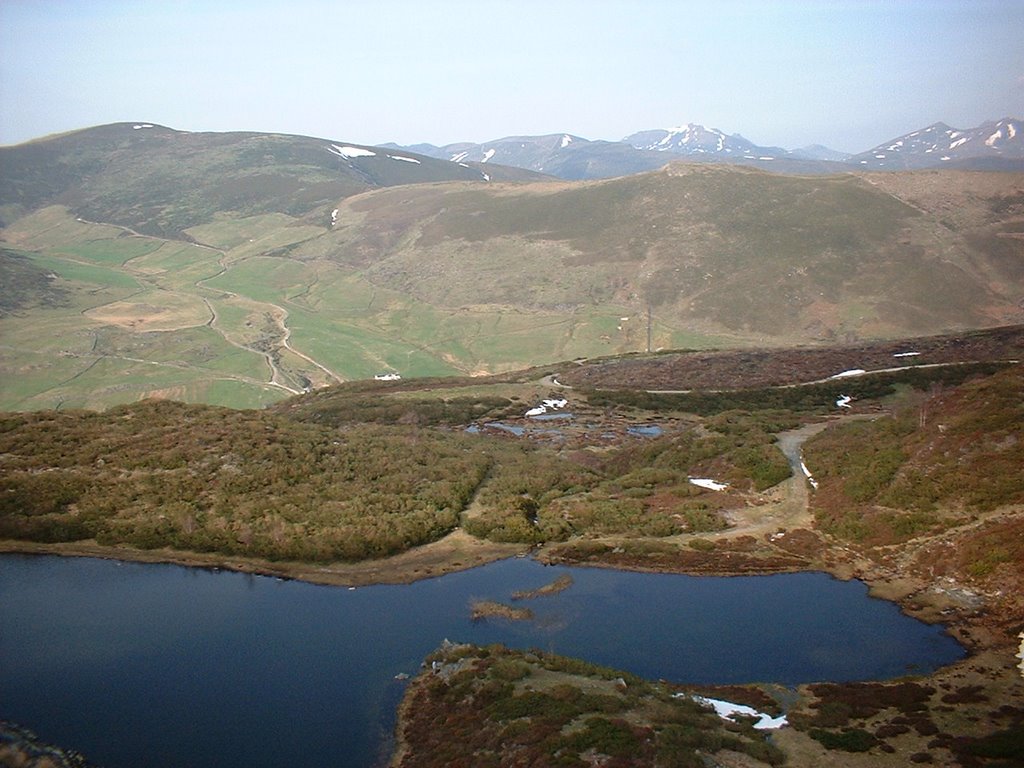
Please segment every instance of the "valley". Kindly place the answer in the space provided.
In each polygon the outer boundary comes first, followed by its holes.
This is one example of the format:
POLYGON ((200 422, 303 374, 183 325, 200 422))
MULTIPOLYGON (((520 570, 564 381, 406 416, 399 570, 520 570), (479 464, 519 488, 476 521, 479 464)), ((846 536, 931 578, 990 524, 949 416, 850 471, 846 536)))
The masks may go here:
MULTIPOLYGON (((631 176, 569 181, 513 169, 278 134, 199 134, 116 123, 5 149, 0 205, 0 551, 183 565, 350 588, 384 584, 424 584, 483 565, 618 570, 714 577, 820 573, 861 581, 911 616, 947 626, 969 655, 936 671, 883 681, 730 686, 721 696, 790 716, 790 726, 767 739, 748 723, 721 723, 639 679, 618 690, 606 672, 580 662, 471 646, 446 647, 432 660, 457 667, 456 691, 496 697, 485 730, 523 741, 523 750, 572 749, 558 765, 632 764, 622 744, 670 752, 685 766, 707 757, 724 766, 898 766, 919 762, 994 768, 1021 758, 1024 685, 1017 663, 1024 582, 1024 411, 1024 175, 948 169, 894 173, 774 174, 750 167, 674 162, 631 176), (561 735, 534 739, 525 702, 544 703, 561 735)), ((433 741, 470 738, 446 712, 452 690, 425 671, 407 689, 395 766, 429 765, 433 741)), ((533 614, 490 602, 483 624, 533 614)))
MULTIPOLYGON (((898 682, 801 685, 797 702, 763 686, 732 686, 728 699, 788 710, 793 725, 770 740, 795 765, 903 765, 911 754, 949 755, 963 765, 989 765, 970 757, 1020 733, 1024 684, 1015 663, 1020 610, 1021 534, 1020 436, 1021 364, 1000 362, 1017 353, 1024 334, 1019 328, 857 346, 856 359, 875 369, 908 350, 920 352, 919 366, 806 386, 631 396, 629 390, 555 386, 590 367, 645 381, 669 361, 675 378, 659 378, 659 386, 683 389, 690 357, 708 381, 727 382, 742 352, 635 356, 622 371, 612 359, 482 378, 417 379, 332 385, 254 413, 153 401, 96 412, 5 414, 2 430, 5 471, 2 550, 177 563, 347 586, 413 582, 529 552, 542 563, 713 576, 822 571, 867 582, 876 596, 896 601, 913 616, 946 624, 971 655, 929 676, 898 682), (970 352, 974 366, 931 367, 931 358, 970 352), (566 402, 540 417, 524 415, 537 401, 566 402), (839 390, 858 393, 846 409, 834 404, 839 390), (772 392, 802 393, 797 401, 771 402, 772 392), (874 707, 857 703, 870 689, 874 707)), ((759 352, 758 367, 774 382, 772 371, 816 370, 818 349, 759 352)), ((399 765, 432 755, 408 730, 399 765)), ((423 696, 428 677, 413 682, 409 695, 423 696)))
POLYGON ((264 406, 306 389, 393 372, 405 377, 493 374, 558 362, 656 350, 851 345, 862 339, 899 338, 1020 323, 1020 238, 1024 189, 1019 175, 924 171, 896 176, 785 177, 747 169, 676 164, 656 172, 598 182, 427 182, 374 189, 293 213, 208 210, 190 216, 175 233, 145 233, 136 218, 89 198, 75 206, 51 204, 8 222, 2 231, 5 267, 37 287, 4 312, 2 327, 0 408, 102 407, 160 396, 239 407, 264 406))

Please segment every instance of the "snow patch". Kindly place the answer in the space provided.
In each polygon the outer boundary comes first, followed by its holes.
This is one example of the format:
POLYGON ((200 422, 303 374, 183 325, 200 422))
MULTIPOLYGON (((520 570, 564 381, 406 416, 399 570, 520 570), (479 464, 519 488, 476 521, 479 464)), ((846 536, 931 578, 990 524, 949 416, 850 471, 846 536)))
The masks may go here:
POLYGON ((412 163, 417 164, 421 164, 420 160, 410 157, 400 156, 386 155, 390 159, 412 163))
POLYGON ((1011 139, 1015 138, 1016 134, 1016 128, 1012 123, 1008 123, 1006 127, 1008 132, 1008 138, 1011 139))
POLYGON ((333 144, 327 149, 333 154, 346 159, 351 159, 359 157, 371 157, 376 156, 376 152, 361 148, 349 146, 341 146, 333 144))
POLYGON ((851 408, 850 403, 853 398, 845 395, 841 395, 835 402, 837 407, 844 408, 851 408))
POLYGON ((904 358, 909 357, 918 356, 922 353, 915 351, 907 351, 909 352, 894 353, 893 356, 895 358, 904 358))
POLYGON ((813 477, 813 476, 803 460, 801 460, 801 469, 803 473, 812 487, 816 490, 818 487, 818 483, 813 477))
POLYGON ((331 214, 331 226, 333 227, 336 223, 338 214, 340 209, 334 209, 331 214))
POLYGON ((541 404, 527 411, 524 415, 528 417, 541 415, 545 413, 549 410, 562 410, 567 404, 567 399, 544 399, 541 404))
POLYGON ((132 126, 134 130, 145 129, 149 129, 155 127, 151 124, 137 124, 132 126))
POLYGON ((867 370, 861 369, 851 369, 838 373, 828 378, 832 379, 836 379, 852 377, 859 376, 865 374, 867 370))
POLYGON ((1000 129, 995 132, 995 133, 988 137, 985 141, 986 146, 992 147, 998 141, 1003 138, 1002 130, 1000 129))
POLYGON ((496 150, 492 148, 486 151, 481 162, 484 163, 488 162, 495 154, 496 150))
POLYGON ((969 141, 969 137, 965 137, 957 140, 951 143, 948 150, 952 150, 961 145, 969 141))
POLYGON ((729 488, 728 483, 721 483, 709 478, 692 478, 688 478, 690 483, 696 486, 715 491, 721 491, 729 488))
MULTIPOLYGON (((757 718, 757 722, 754 723, 753 728, 759 730, 775 730, 789 724, 785 715, 774 718, 767 714, 757 711, 751 707, 722 700, 707 698, 699 696, 691 696, 693 700, 699 704, 712 707, 717 715, 721 718, 737 722, 735 715, 757 718)), ((678 698, 687 696, 687 694, 674 694, 678 698)))
POLYGON ((393 372, 388 372, 390 373, 376 374, 374 377, 375 380, 380 381, 391 381, 400 380, 401 378, 400 374, 393 372))
POLYGON ((491 178, 487 173, 481 172, 481 175, 484 180, 488 182, 492 179, 491 178))
POLYGON ((468 157, 469 153, 468 151, 464 151, 456 154, 451 157, 450 161, 462 165, 464 160, 468 157))
POLYGON ((561 142, 561 148, 565 148, 572 142, 572 138, 568 135, 563 135, 561 142))

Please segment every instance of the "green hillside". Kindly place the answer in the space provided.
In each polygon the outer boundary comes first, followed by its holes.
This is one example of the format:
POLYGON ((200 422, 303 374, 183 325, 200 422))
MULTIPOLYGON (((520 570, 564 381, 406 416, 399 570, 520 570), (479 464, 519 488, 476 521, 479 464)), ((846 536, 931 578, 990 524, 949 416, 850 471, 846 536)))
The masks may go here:
MULTIPOLYGON (((923 399, 889 417, 868 422, 855 422, 824 433, 808 443, 805 458, 820 486, 813 502, 820 527, 843 539, 870 544, 901 542, 918 535, 940 531, 1000 507, 1024 504, 1024 487, 1020 471, 1024 464, 1024 443, 1020 441, 1024 415, 1024 373, 1019 365, 948 391, 933 387, 931 398, 923 399)), ((987 555, 1009 560, 1009 550, 993 541, 987 555)), ((1015 550, 1014 558, 1024 554, 1015 550)))
MULTIPOLYGON (((229 211, 237 215, 254 215, 274 211, 296 216, 317 212, 322 221, 329 221, 330 205, 341 198, 383 186, 454 180, 484 181, 482 173, 472 168, 396 150, 387 151, 352 146, 340 141, 288 135, 245 132, 219 133, 192 133, 144 123, 114 123, 0 149, 0 222, 6 224, 27 212, 48 204, 63 204, 85 219, 122 225, 150 235, 179 237, 186 228, 209 222, 218 211, 229 211)), ((540 176, 516 169, 497 168, 490 175, 496 179, 540 176)))
MULTIPOLYGON (((1022 226, 1022 212, 1005 201, 1021 198, 1024 180, 1017 176, 997 176, 979 200, 973 188, 956 191, 973 180, 967 174, 941 177, 949 193, 977 213, 976 220, 956 225, 857 176, 796 177, 718 166, 677 165, 661 172, 591 183, 535 185, 515 188, 401 188, 384 190, 347 201, 353 225, 331 235, 337 243, 326 255, 349 266, 362 267, 373 282, 452 307, 480 304, 524 305, 539 311, 618 304, 633 322, 651 306, 657 323, 654 346, 671 346, 671 332, 693 331, 745 338, 829 341, 846 338, 907 335, 998 324, 1021 314, 1014 304, 1021 288, 1021 240, 1002 236, 994 249, 993 225, 1011 233, 1022 226)), ((637 330, 628 324, 619 334, 637 330)))
POLYGON ((820 344, 923 335, 1021 322, 1024 290, 1024 177, 1015 174, 935 172, 873 176, 781 176, 743 168, 681 164, 655 172, 597 182, 524 181, 524 171, 488 166, 477 167, 315 138, 250 133, 206 134, 120 123, 0 149, 0 242, 4 280, 0 295, 0 408, 103 407, 151 396, 243 407, 264 405, 310 388, 391 372, 404 377, 494 373, 576 359, 660 349, 820 344))

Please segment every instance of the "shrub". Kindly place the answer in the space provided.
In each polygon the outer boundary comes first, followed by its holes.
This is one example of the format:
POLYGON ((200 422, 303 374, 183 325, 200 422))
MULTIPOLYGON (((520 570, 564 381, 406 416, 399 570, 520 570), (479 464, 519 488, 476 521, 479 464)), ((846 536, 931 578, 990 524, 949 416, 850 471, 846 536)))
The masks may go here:
POLYGON ((703 552, 708 552, 714 550, 716 547, 715 543, 706 539, 697 538, 689 540, 688 544, 689 547, 695 550, 703 552))
POLYGON ((571 741, 573 748, 581 752, 593 749, 598 753, 614 757, 628 757, 636 752, 640 744, 640 740, 629 725, 623 721, 613 720, 597 717, 591 717, 586 720, 584 729, 580 732, 573 734, 571 741))
POLYGON ((526 663, 510 659, 500 659, 491 666, 490 671, 491 676, 499 680, 509 682, 513 682, 527 677, 530 673, 530 666, 526 663))
POLYGON ((866 752, 878 744, 878 740, 871 734, 863 729, 857 728, 837 732, 814 728, 809 731, 810 736, 821 743, 827 750, 839 750, 849 752, 866 752))

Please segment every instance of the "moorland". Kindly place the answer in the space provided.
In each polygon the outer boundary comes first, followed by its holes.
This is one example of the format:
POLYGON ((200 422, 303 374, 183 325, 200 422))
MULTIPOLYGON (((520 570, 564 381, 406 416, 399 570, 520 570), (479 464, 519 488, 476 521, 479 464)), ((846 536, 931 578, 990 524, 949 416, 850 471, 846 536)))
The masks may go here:
MULTIPOLYGON (((800 386, 655 394, 628 389, 571 389, 561 380, 592 366, 577 363, 489 378, 432 379, 335 385, 258 411, 150 400, 97 412, 77 410, 10 413, 3 416, 3 549, 192 563, 348 585, 416 579, 531 549, 544 562, 719 575, 821 570, 862 580, 918 618, 945 622, 972 655, 934 675, 893 682, 805 685, 796 703, 770 686, 696 691, 790 714, 791 726, 770 737, 695 714, 688 703, 657 705, 681 690, 633 686, 609 699, 580 694, 622 676, 574 662, 504 655, 502 649, 462 649, 443 663, 463 662, 460 687, 442 685, 427 671, 411 685, 400 765, 433 765, 436 739, 455 744, 468 733, 451 714, 451 697, 482 686, 495 703, 486 713, 502 739, 525 739, 534 757, 603 748, 622 765, 645 765, 652 754, 740 751, 775 765, 901 765, 913 754, 983 766, 997 763, 972 757, 1002 754, 1021 734, 1023 680, 1013 658, 1020 629, 1024 489, 1019 478, 1024 380, 1019 363, 1006 362, 1024 346, 1024 328, 906 341, 902 347, 988 350, 986 359, 941 365, 924 358, 916 365, 800 386), (566 400, 551 421, 524 414, 544 400, 566 400), (566 742, 569 721, 590 724, 566 742), (835 403, 844 392, 853 398, 845 409, 835 403)), ((626 374, 700 354, 726 378, 738 353, 681 353, 631 357, 626 374)), ((529 609, 491 604, 480 615, 486 620, 529 620, 529 609)))
POLYGON ((1024 180, 1020 174, 936 171, 785 178, 752 169, 681 164, 621 179, 572 183, 305 138, 249 134, 198 134, 117 124, 1 149, 0 316, 0 549, 190 563, 349 585, 412 580, 526 551, 546 562, 721 575, 817 570, 863 581, 914 616, 945 623, 971 654, 933 675, 885 682, 802 686, 794 698, 766 686, 737 687, 721 695, 791 717, 769 740, 745 723, 721 722, 665 689, 577 662, 492 649, 442 649, 435 661, 460 667, 454 687, 425 672, 408 691, 396 765, 430 765, 437 739, 466 746, 469 735, 454 713, 470 694, 493 703, 467 764, 500 764, 492 739, 514 740, 537 764, 690 765, 710 754, 721 765, 1008 765, 1023 758, 1024 681, 1016 665, 1024 562, 1022 247, 1024 180))

